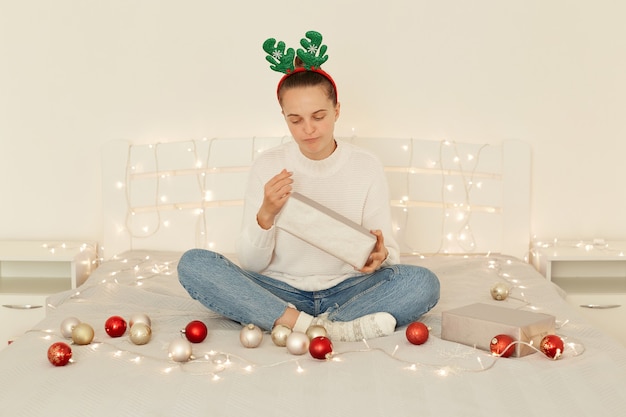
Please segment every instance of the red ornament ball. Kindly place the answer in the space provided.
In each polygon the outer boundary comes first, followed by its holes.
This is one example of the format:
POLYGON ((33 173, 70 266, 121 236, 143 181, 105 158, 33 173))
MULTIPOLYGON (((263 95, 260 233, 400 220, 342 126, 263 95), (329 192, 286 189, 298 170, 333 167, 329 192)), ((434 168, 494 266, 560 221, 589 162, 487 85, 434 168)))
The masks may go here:
POLYGON ((327 359, 327 356, 332 353, 333 349, 332 343, 330 339, 324 336, 319 336, 314 338, 310 341, 309 348, 309 352, 311 356, 317 359, 327 359))
POLYGON ((127 323, 122 317, 118 316, 111 316, 106 320, 105 325, 105 330, 108 335, 113 338, 120 337, 124 334, 127 328, 127 323))
POLYGON ((511 336, 504 334, 499 334, 491 339, 490 345, 490 349, 493 354, 498 356, 507 358, 512 355, 515 351, 515 345, 513 344, 514 340, 511 336))
POLYGON ((184 333, 187 340, 193 343, 199 343, 205 340, 207 336, 208 332, 207 326, 203 322, 198 320, 194 320, 189 323, 184 329, 184 333))
POLYGON ((424 343, 428 340, 429 336, 429 329, 424 323, 420 322, 412 322, 407 326, 406 331, 406 337, 409 342, 415 345, 420 345, 424 343))
POLYGON ((540 351, 550 358, 557 360, 562 354, 564 349, 564 344, 563 339, 556 335, 547 335, 541 340, 540 345, 540 351))
POLYGON ((72 351, 69 345, 65 343, 61 342, 57 342, 52 344, 49 348, 47 352, 47 357, 51 364, 55 366, 65 366, 70 360, 72 356, 72 351))

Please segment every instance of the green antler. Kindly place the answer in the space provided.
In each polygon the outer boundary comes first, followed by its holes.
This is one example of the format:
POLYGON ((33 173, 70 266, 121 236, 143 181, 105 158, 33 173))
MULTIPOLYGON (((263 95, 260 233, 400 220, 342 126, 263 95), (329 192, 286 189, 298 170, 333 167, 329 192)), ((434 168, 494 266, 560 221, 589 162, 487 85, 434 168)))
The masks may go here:
POLYGON ((294 63, 295 53, 293 48, 290 48, 285 51, 285 43, 282 41, 276 42, 275 38, 268 38, 263 44, 263 50, 267 53, 266 60, 271 64, 270 68, 275 71, 287 74, 291 73, 294 69, 294 63))
POLYGON ((328 46, 322 44, 322 36, 319 32, 313 31, 309 31, 305 34, 307 38, 303 38, 300 43, 304 49, 298 49, 297 52, 298 57, 302 60, 306 69, 319 69, 327 60, 329 56, 325 54, 328 46))

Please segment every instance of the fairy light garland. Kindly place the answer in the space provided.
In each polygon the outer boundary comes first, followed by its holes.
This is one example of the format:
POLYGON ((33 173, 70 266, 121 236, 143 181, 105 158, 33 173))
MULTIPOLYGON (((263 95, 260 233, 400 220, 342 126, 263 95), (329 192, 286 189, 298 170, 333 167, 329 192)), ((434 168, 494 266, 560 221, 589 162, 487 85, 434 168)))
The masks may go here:
MULTIPOLYGON (((317 366, 321 361, 313 358, 303 357, 296 357, 265 364, 257 363, 241 356, 229 352, 210 350, 199 352, 191 356, 188 361, 178 362, 162 357, 140 353, 135 350, 123 349, 112 343, 100 341, 95 341, 83 347, 102 354, 106 354, 118 360, 125 360, 132 364, 139 365, 146 361, 164 365, 160 372, 164 374, 170 374, 176 369, 192 375, 209 376, 214 381, 220 381, 228 371, 246 374, 261 370, 283 366, 294 366, 296 375, 306 373, 306 365, 317 366), (101 352, 105 348, 109 349, 108 353, 101 352)), ((469 352, 466 356, 472 356, 476 363, 475 367, 463 366, 446 363, 431 363, 409 359, 398 354, 400 349, 398 345, 390 352, 384 349, 370 346, 364 338, 365 349, 353 349, 342 351, 333 351, 324 362, 331 363, 345 362, 351 356, 376 353, 381 354, 391 361, 396 363, 400 369, 412 372, 429 369, 434 375, 442 377, 464 373, 478 373, 487 371, 493 368, 502 357, 501 355, 481 351, 467 347, 469 352)), ((584 347, 579 343, 565 340, 564 351, 555 359, 579 356, 584 352, 584 347)), ((513 341, 503 351, 514 345, 520 344, 528 346, 539 354, 543 352, 531 343, 519 341, 513 341)), ((29 332, 42 332, 47 334, 41 338, 47 342, 52 340, 53 332, 49 330, 33 330, 29 332)), ((405 349, 404 354, 410 349, 405 349)))
MULTIPOLYGON (((214 242, 209 241, 209 227, 205 211, 212 208, 231 206, 243 206, 243 196, 234 200, 226 200, 217 195, 211 183, 215 175, 245 172, 249 169, 249 164, 265 149, 257 144, 258 138, 252 137, 249 158, 239 166, 214 166, 211 161, 218 138, 195 140, 181 143, 191 155, 193 162, 180 169, 173 169, 162 166, 160 151, 171 144, 166 142, 146 145, 130 145, 127 152, 126 171, 124 182, 118 181, 117 189, 124 190, 126 203, 125 232, 129 235, 132 249, 134 241, 156 236, 163 227, 172 227, 171 219, 164 213, 168 211, 188 211, 197 218, 195 233, 196 246, 214 249, 214 242), (165 193, 165 181, 182 176, 195 176, 196 189, 187 193, 188 201, 175 201, 165 193), (143 194, 142 202, 150 204, 134 204, 133 199, 138 180, 153 180, 149 185, 154 189, 143 194)), ((404 195, 390 201, 391 206, 400 208, 400 216, 395 222, 396 233, 406 233, 415 208, 441 208, 441 239, 437 248, 424 251, 414 245, 407 234, 401 241, 411 254, 438 253, 475 252, 478 246, 473 223, 473 215, 477 212, 498 216, 503 211, 500 207, 475 203, 481 199, 474 194, 483 188, 484 180, 502 181, 499 173, 479 172, 483 151, 489 148, 488 144, 475 145, 465 153, 455 141, 443 140, 439 142, 438 155, 424 162, 424 167, 414 166, 414 156, 415 139, 410 139, 401 147, 410 157, 407 166, 385 166, 385 172, 404 172, 406 176, 404 195), (423 201, 414 197, 411 191, 420 174, 441 176, 440 201, 423 201)), ((270 138, 269 147, 292 140, 287 136, 279 138, 270 138)), ((354 136, 347 139, 358 144, 359 137, 354 136)))
MULTIPOLYGON (((392 201, 392 206, 396 205, 403 208, 403 227, 397 227, 396 231, 407 230, 410 219, 410 207, 426 207, 441 208, 442 214, 440 234, 441 238, 438 248, 431 253, 442 254, 458 252, 453 249, 454 244, 465 253, 476 252, 477 242, 472 225, 472 217, 474 212, 484 212, 490 214, 501 214, 502 208, 493 206, 474 204, 472 196, 473 190, 482 188, 483 184, 478 178, 501 180, 501 174, 478 172, 483 151, 488 148, 488 144, 477 145, 475 152, 470 152, 463 156, 460 151, 457 142, 442 139, 439 143, 438 160, 426 160, 426 168, 414 167, 414 141, 410 140, 408 145, 403 145, 403 150, 408 152, 409 167, 403 170, 406 174, 405 182, 406 186, 404 196, 397 202, 392 201), (435 172, 441 177, 440 202, 415 201, 410 198, 411 191, 416 174, 430 174, 435 172), (455 183, 451 182, 451 178, 459 178, 462 189, 462 198, 451 199, 449 196, 455 191, 455 183), (445 149, 451 150, 452 156, 449 161, 444 157, 445 149), (464 161, 471 166, 466 168, 464 161)), ((413 245, 405 238, 403 243, 407 245, 411 254, 419 255, 423 252, 413 245)), ((394 172, 397 168, 385 167, 386 172, 394 172)))
MULTIPOLYGON (((265 148, 257 143, 262 141, 258 138, 252 136, 249 159, 244 165, 223 167, 211 165, 211 159, 216 138, 204 138, 200 140, 190 140, 184 143, 194 162, 181 169, 164 168, 160 162, 162 157, 160 153, 162 148, 171 145, 167 142, 144 145, 129 145, 127 153, 125 172, 125 180, 116 182, 116 188, 125 192, 126 209, 124 230, 118 230, 129 234, 132 248, 136 240, 149 238, 158 234, 162 227, 171 227, 171 220, 163 214, 169 211, 188 211, 197 218, 195 230, 195 241, 197 247, 213 248, 214 243, 208 241, 209 227, 204 211, 210 208, 243 206, 243 196, 234 200, 216 199, 214 191, 209 183, 211 176, 219 174, 244 173, 248 171, 251 163, 265 148), (182 176, 195 176, 196 190, 188 194, 189 201, 173 201, 168 194, 164 193, 165 181, 182 176), (149 197, 150 204, 137 205, 133 203, 135 183, 140 180, 153 180, 154 192, 149 197), (141 151, 147 148, 149 152, 149 157, 142 155, 141 151), (143 162, 151 167, 145 169, 143 162)), ((270 147, 284 142, 290 138, 283 137, 272 140, 270 147)))
MULTIPOLYGON (((476 246, 476 241, 471 226, 472 209, 471 196, 471 192, 474 187, 474 179, 482 151, 487 145, 481 145, 475 155, 470 153, 466 158, 468 162, 474 161, 473 166, 469 169, 469 175, 463 167, 456 142, 442 141, 440 145, 439 158, 439 163, 441 170, 442 184, 443 182, 441 197, 444 207, 448 204, 444 190, 450 190, 450 184, 446 184, 446 177, 443 165, 443 150, 444 146, 453 147, 454 153, 453 161, 458 167, 462 181, 463 190, 465 199, 463 203, 456 205, 458 215, 456 217, 458 228, 455 234, 445 233, 446 223, 450 221, 450 212, 444 212, 444 220, 441 233, 442 241, 438 253, 444 248, 444 235, 447 240, 453 240, 463 249, 470 252, 474 251, 476 246)), ((480 189, 480 183, 476 186, 480 189)))
POLYGON ((625 257, 626 255, 623 249, 613 247, 611 244, 603 239, 583 240, 560 240, 554 237, 554 239, 546 241, 535 239, 529 254, 534 257, 539 256, 538 249, 559 248, 574 248, 583 250, 586 252, 599 252, 606 255, 610 255, 620 257, 625 257))
MULTIPOLYGON (((163 365, 160 372, 167 376, 176 370, 190 374, 209 377, 213 382, 219 382, 230 372, 247 374, 265 369, 283 366, 292 367, 297 375, 305 374, 309 366, 316 366, 321 360, 299 356, 293 356, 288 359, 262 364, 231 352, 208 349, 202 345, 195 345, 193 355, 186 362, 177 362, 167 357, 166 352, 161 356, 142 352, 139 346, 124 348, 124 344, 130 345, 129 340, 105 341, 97 340, 86 346, 76 345, 76 349, 86 349, 137 365, 140 365, 147 361, 163 365)), ((502 357, 481 350, 458 344, 456 353, 443 348, 438 354, 445 359, 440 363, 413 360, 419 347, 411 345, 404 346, 396 345, 392 351, 377 347, 373 347, 364 339, 364 348, 332 351, 324 362, 331 364, 346 361, 355 355, 381 354, 400 369, 410 372, 430 372, 439 377, 446 377, 462 373, 473 373, 489 371, 502 357), (463 365, 454 362, 463 362, 463 365)), ((149 255, 139 257, 116 257, 116 261, 124 266, 108 273, 106 278, 96 282, 83 290, 100 285, 137 286, 152 278, 171 275, 175 269, 176 261, 155 262, 149 255), (133 278, 125 282, 120 282, 116 277, 131 273, 133 278)), ((507 270, 513 263, 509 258, 502 262, 487 255, 484 260, 486 268, 493 271, 498 278, 504 280, 515 288, 524 288, 507 270)), ((577 356, 584 352, 584 346, 576 341, 563 337, 565 347, 561 357, 565 358, 577 356)), ((43 333, 42 340, 48 342, 61 337, 58 331, 34 329, 30 333, 43 333)), ((516 299, 523 303, 522 307, 537 309, 527 300, 522 291, 521 298, 516 299)), ((524 344, 539 352, 539 348, 530 343, 515 341, 507 347, 517 344, 524 344)), ((83 294, 77 290, 69 299, 79 299, 83 294)), ((188 316, 188 313, 181 312, 181 316, 188 316)), ((174 337, 184 337, 180 333, 174 337)), ((158 320, 158 315, 153 319, 158 320)))
POLYGON ((82 252, 89 251, 96 255, 90 263, 92 266, 97 267, 101 263, 102 259, 97 256, 98 252, 99 253, 97 244, 89 243, 85 242, 68 244, 67 242, 45 242, 41 244, 42 248, 47 250, 50 254, 54 255, 61 251, 66 252, 70 252, 78 250, 81 254, 82 252))
MULTIPOLYGON (((133 237, 139 237, 133 231, 132 222, 132 218, 137 214, 131 205, 132 183, 130 179, 136 168, 136 166, 130 164, 132 157, 133 146, 129 146, 128 149, 126 172, 126 183, 124 188, 126 196, 127 208, 125 223, 126 228, 133 237)), ((158 210, 159 204, 158 195, 159 197, 160 181, 157 179, 153 205, 157 208, 156 212, 157 218, 156 226, 151 229, 145 224, 142 228, 144 234, 140 237, 148 237, 157 233, 160 228, 161 220, 160 210, 158 210)), ((159 161, 157 155, 158 144, 154 145, 148 145, 149 149, 153 150, 153 156, 157 178, 160 178, 159 171, 159 161)))
MULTIPOLYGON (((518 310, 523 309, 527 309, 533 311, 539 311, 544 310, 527 299, 524 291, 527 287, 521 284, 519 279, 511 276, 509 273, 504 270, 501 263, 497 260, 486 256, 487 260, 487 268, 494 271, 498 280, 505 283, 509 286, 509 291, 519 291, 519 296, 512 295, 508 295, 505 300, 500 302, 506 303, 509 299, 518 301, 522 304, 513 308, 518 310)), ((584 346, 577 342, 570 342, 567 346, 581 353, 584 352, 584 346)), ((555 325, 556 330, 562 329, 570 321, 567 318, 562 320, 556 320, 555 325)), ((506 259, 505 264, 509 266, 513 264, 512 259, 506 259)))

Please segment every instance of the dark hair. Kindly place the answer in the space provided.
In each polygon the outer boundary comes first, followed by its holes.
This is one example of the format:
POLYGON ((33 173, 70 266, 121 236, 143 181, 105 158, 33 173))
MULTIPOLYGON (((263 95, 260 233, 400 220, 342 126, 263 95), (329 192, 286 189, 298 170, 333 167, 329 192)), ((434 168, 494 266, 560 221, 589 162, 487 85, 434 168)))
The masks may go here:
POLYGON ((278 97, 280 102, 282 103, 282 98, 285 91, 294 88, 303 87, 322 86, 325 90, 328 98, 332 101, 335 107, 337 104, 337 93, 333 84, 327 77, 318 72, 312 71, 299 71, 287 76, 282 82, 278 90, 278 97))

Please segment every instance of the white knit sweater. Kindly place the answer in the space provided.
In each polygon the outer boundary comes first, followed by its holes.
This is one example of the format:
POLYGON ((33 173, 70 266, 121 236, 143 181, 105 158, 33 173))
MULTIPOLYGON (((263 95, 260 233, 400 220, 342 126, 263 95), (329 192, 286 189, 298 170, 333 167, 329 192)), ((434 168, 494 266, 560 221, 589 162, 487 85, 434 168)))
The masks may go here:
POLYGON ((264 184, 284 168, 293 173, 293 190, 320 203, 370 230, 381 229, 389 254, 386 263, 393 264, 399 262, 399 249, 392 236, 388 188, 382 165, 376 156, 370 152, 346 142, 338 141, 338 146, 328 158, 318 161, 309 159, 301 153, 296 143, 292 141, 264 152, 252 165, 246 193, 242 230, 238 247, 238 259, 244 269, 260 273, 285 282, 301 290, 314 291, 329 288, 350 277, 361 274, 350 265, 323 251, 273 226, 268 230, 261 228, 256 221, 256 215, 263 201, 264 184))

